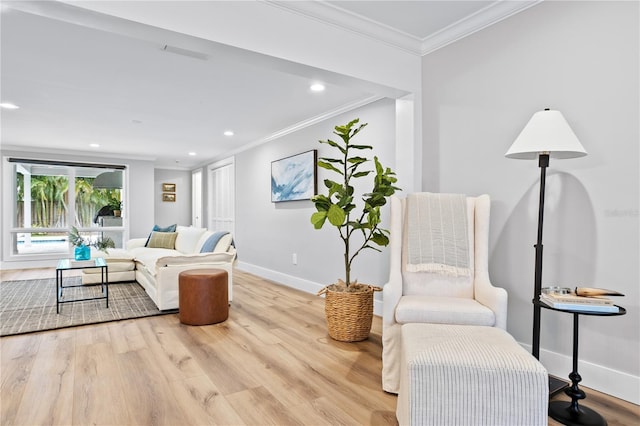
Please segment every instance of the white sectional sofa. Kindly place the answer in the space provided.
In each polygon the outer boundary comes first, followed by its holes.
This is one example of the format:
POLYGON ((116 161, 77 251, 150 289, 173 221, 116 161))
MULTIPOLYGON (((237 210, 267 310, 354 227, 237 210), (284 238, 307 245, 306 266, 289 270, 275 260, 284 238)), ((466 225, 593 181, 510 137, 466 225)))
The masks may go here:
MULTIPOLYGON (((109 250, 108 254, 94 254, 105 258, 109 267, 109 282, 135 280, 142 285, 147 293, 160 310, 178 309, 178 274, 185 270, 207 268, 225 269, 228 274, 228 293, 230 303, 232 299, 232 271, 236 253, 231 233, 218 233, 202 228, 176 226, 176 233, 153 232, 149 238, 129 239, 124 250, 109 250)), ((82 282, 86 284, 100 282, 100 269, 85 269, 83 273, 82 282)))

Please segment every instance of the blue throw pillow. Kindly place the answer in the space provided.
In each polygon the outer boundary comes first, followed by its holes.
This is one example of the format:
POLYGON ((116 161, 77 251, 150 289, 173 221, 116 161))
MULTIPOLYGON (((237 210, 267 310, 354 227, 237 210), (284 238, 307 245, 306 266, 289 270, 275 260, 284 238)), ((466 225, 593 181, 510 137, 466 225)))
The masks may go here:
POLYGON ((214 252, 213 251, 221 238, 229 233, 230 232, 224 231, 218 231, 211 235, 205 242, 202 246, 200 253, 214 252))
POLYGON ((177 224, 173 224, 166 227, 161 227, 156 224, 153 228, 151 233, 149 235, 145 244, 145 247, 147 247, 149 243, 151 236, 153 232, 176 232, 177 224))
POLYGON ((164 227, 160 227, 156 224, 152 230, 152 232, 176 232, 177 224, 173 224, 163 228, 164 227))

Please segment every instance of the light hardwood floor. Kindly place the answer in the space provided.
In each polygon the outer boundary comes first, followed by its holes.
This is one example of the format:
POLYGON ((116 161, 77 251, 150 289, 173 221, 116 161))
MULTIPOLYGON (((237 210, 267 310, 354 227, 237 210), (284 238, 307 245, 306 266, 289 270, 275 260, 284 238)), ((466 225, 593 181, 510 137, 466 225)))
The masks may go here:
MULTIPOLYGON (((381 353, 381 319, 375 316, 371 335, 367 341, 356 343, 333 342, 326 334, 322 299, 236 270, 234 274, 234 299, 228 321, 217 325, 193 327, 180 324, 177 314, 1 338, 0 343, 1 354, 0 425, 198 425, 213 424, 246 425, 335 424, 395 425, 396 396, 382 392, 380 385, 381 353)), ((605 416, 610 425, 640 425, 640 410, 638 406, 586 389, 588 405, 605 416)), ((54 276, 53 270, 3 271, 3 280, 54 276)))

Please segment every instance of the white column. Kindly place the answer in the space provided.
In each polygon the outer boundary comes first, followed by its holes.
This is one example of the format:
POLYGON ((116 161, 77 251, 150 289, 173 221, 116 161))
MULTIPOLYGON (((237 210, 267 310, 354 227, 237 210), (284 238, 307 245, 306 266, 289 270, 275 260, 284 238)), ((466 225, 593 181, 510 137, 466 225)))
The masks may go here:
POLYGON ((411 94, 396 100, 396 164, 395 169, 398 179, 398 185, 404 191, 399 195, 422 191, 421 190, 422 171, 421 167, 422 153, 420 118, 421 111, 420 104, 420 97, 416 98, 415 94, 411 94))

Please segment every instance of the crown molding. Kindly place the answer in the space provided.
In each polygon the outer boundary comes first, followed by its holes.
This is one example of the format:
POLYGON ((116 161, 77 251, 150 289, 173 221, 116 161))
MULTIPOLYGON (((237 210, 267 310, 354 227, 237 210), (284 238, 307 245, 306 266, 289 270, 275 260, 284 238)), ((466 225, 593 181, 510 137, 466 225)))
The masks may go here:
POLYGON ((295 1, 263 0, 266 4, 334 26, 343 30, 358 34, 416 55, 420 55, 421 42, 420 38, 347 10, 321 0, 317 1, 295 1))
POLYGON ((422 57, 423 56, 490 26, 542 2, 544 0, 533 0, 511 1, 498 0, 477 12, 462 19, 427 37, 422 40, 420 49, 422 57))
POLYGON ((243 145, 234 150, 227 152, 222 156, 214 157, 207 162, 207 164, 225 159, 233 156, 263 144, 301 130, 339 115, 367 105, 385 98, 384 96, 372 95, 338 107, 324 113, 299 122, 295 124, 279 130, 255 141, 243 145))
POLYGON ((425 38, 420 38, 324 1, 297 1, 263 0, 266 4, 352 32, 416 55, 423 56, 483 29, 537 4, 544 0, 497 0, 475 13, 464 18, 425 38))

